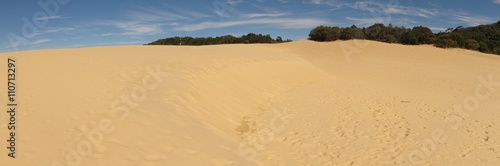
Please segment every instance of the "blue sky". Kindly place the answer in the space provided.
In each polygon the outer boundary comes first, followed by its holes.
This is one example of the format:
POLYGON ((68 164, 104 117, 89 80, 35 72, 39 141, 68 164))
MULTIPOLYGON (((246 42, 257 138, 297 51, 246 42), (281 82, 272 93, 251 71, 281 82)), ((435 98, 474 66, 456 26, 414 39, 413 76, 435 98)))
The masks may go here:
POLYGON ((444 0, 440 1, 422 0, 371 0, 359 1, 337 0, 187 0, 181 1, 175 0, 3 0, 0 6, 0 17, 3 23, 0 27, 0 52, 7 52, 38 49, 119 45, 134 45, 147 43, 162 38, 174 36, 188 36, 201 37, 227 35, 240 36, 249 32, 267 34, 295 40, 306 39, 310 30, 318 25, 347 26, 354 24, 361 26, 368 26, 374 23, 382 23, 408 27, 420 25, 427 26, 435 32, 459 26, 471 26, 494 23, 500 20, 500 0, 444 0))

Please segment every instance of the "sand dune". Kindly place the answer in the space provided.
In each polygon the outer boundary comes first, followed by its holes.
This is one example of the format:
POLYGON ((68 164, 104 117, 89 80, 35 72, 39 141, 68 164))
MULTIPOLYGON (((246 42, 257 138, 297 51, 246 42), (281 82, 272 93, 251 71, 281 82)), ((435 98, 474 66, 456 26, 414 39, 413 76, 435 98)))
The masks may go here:
MULTIPOLYGON (((17 151, 15 160, 8 158, 5 148, 1 158, 3 165, 91 165, 95 166, 120 165, 152 166, 157 165, 497 165, 500 160, 500 57, 459 49, 441 49, 430 46, 407 46, 366 41, 354 40, 325 43, 302 41, 272 45, 227 45, 194 47, 186 46, 130 46, 30 51, 2 54, 2 64, 7 64, 7 56, 16 59, 18 71, 17 151)), ((0 116, 1 138, 9 138, 6 131, 8 118, 4 112, 0 116)), ((6 75, 0 86, 7 90, 6 75)), ((8 147, 7 142, 2 141, 1 146, 8 147)), ((4 66, 1 72, 8 73, 4 66)))

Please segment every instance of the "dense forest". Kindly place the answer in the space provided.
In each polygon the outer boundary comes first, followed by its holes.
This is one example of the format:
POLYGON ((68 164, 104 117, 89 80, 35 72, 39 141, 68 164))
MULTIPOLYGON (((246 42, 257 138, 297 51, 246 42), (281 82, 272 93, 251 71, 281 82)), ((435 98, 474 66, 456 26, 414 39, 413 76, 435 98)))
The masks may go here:
POLYGON ((366 28, 359 28, 354 25, 350 27, 341 28, 334 26, 319 26, 309 32, 309 39, 315 41, 332 41, 339 40, 362 39, 372 40, 390 43, 397 43, 411 45, 428 44, 432 44, 437 47, 446 48, 462 48, 481 51, 480 52, 495 54, 500 55, 500 20, 499 22, 492 24, 465 28, 461 26, 454 28, 450 28, 435 35, 428 27, 418 26, 411 28, 400 27, 391 25, 386 26, 383 24, 375 24, 366 28))
POLYGON ((277 43, 290 42, 290 39, 284 40, 279 36, 274 40, 270 35, 266 35, 250 33, 239 37, 235 37, 231 35, 222 36, 216 37, 206 37, 208 38, 201 37, 197 38, 189 37, 174 37, 162 39, 152 42, 146 45, 204 45, 227 44, 240 44, 263 43, 277 43))

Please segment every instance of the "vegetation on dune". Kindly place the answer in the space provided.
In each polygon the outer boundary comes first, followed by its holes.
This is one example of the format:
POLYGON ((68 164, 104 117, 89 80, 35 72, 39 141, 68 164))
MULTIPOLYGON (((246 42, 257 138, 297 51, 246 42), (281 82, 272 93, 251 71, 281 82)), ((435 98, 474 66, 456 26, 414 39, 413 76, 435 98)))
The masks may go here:
MULTIPOLYGON (((311 30, 309 34, 309 40, 324 42, 329 41, 359 39, 363 39, 391 43, 397 43, 409 45, 431 44, 437 47, 444 48, 461 48, 480 51, 486 53, 496 54, 500 55, 500 20, 499 22, 487 25, 481 25, 467 28, 460 26, 456 28, 448 28, 445 32, 433 33, 430 28, 422 26, 418 26, 411 28, 407 28, 403 26, 393 26, 392 24, 386 25, 378 23, 368 27, 359 28, 355 25, 343 28, 335 26, 319 26, 311 30)), ((191 37, 173 37, 157 40, 146 45, 205 45, 228 44, 274 43, 290 42, 291 40, 284 40, 279 36, 275 39, 268 35, 250 33, 239 37, 230 35, 215 37, 201 37, 197 38, 191 37)))
POLYGON ((354 25, 350 27, 341 28, 334 26, 319 26, 310 31, 309 35, 309 39, 315 41, 332 41, 339 40, 364 39, 390 43, 397 43, 409 45, 432 44, 437 47, 444 48, 461 48, 480 51, 480 52, 496 54, 500 55, 500 20, 499 22, 492 24, 465 28, 461 26, 454 29, 450 28, 444 32, 434 34, 428 27, 418 26, 411 28, 400 27, 390 25, 386 26, 383 24, 375 24, 366 28, 359 28, 354 25))
POLYGON ((222 36, 216 37, 201 37, 197 38, 189 37, 174 37, 162 39, 152 42, 146 45, 197 45, 195 46, 201 45, 205 45, 228 44, 241 44, 264 43, 277 43, 290 42, 290 39, 284 40, 279 36, 274 40, 270 35, 266 35, 250 33, 239 37, 235 37, 231 35, 222 36))

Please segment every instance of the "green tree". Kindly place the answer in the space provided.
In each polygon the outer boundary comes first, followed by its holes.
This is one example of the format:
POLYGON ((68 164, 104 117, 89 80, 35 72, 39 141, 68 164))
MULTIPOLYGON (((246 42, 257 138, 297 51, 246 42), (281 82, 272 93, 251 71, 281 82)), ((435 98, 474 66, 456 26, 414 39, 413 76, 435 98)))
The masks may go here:
POLYGON ((417 44, 431 44, 435 42, 436 41, 436 37, 432 32, 430 29, 431 28, 420 26, 415 26, 417 27, 413 27, 412 31, 411 31, 417 39, 417 44))
POLYGON ((393 35, 386 35, 386 37, 384 38, 386 38, 384 42, 392 43, 396 43, 397 41, 396 37, 393 35))
POLYGON ((340 39, 340 38, 342 31, 339 27, 320 26, 319 26, 315 28, 309 33, 309 38, 310 40, 319 41, 334 41, 340 39))
POLYGON ((185 37, 178 37, 178 36, 162 39, 150 43, 147 45, 204 45, 223 44, 246 43, 246 44, 253 43, 276 43, 287 42, 292 41, 288 39, 284 42, 280 36, 275 41, 270 35, 266 35, 250 33, 248 34, 241 37, 235 37, 231 35, 222 36, 214 37, 201 38, 185 37))
POLYGON ((476 40, 472 39, 467 39, 466 42, 466 47, 467 49, 478 50, 480 47, 480 45, 476 40))
POLYGON ((332 41, 340 39, 344 40, 357 39, 365 39, 391 43, 397 43, 414 45, 425 44, 433 44, 438 47, 444 48, 457 47, 482 51, 480 52, 500 54, 500 20, 496 23, 488 25, 481 25, 473 27, 467 27, 459 26, 454 29, 449 27, 446 31, 435 34, 428 27, 420 26, 416 26, 410 29, 409 28, 394 26, 390 23, 387 27, 383 24, 378 23, 368 27, 359 28, 354 25, 350 27, 342 28, 337 27, 319 26, 313 29, 309 34, 310 40, 319 41, 332 41))
POLYGON ((404 44, 415 45, 419 44, 419 42, 418 38, 414 32, 410 31, 405 33, 404 33, 402 37, 401 38, 401 43, 404 44))
POLYGON ((492 53, 491 49, 489 47, 486 43, 487 42, 481 42, 480 44, 479 51, 487 53, 492 53))
POLYGON ((379 41, 383 41, 384 37, 386 34, 386 28, 384 24, 383 24, 378 23, 371 26, 366 29, 365 34, 367 38, 367 39, 379 41))
POLYGON ((277 36, 276 41, 276 42, 280 43, 284 41, 283 40, 281 36, 277 36))
POLYGON ((332 35, 329 30, 329 27, 324 26, 320 26, 315 28, 309 33, 309 38, 310 40, 319 41, 330 41, 332 39, 332 35))
POLYGON ((434 45, 437 47, 443 48, 458 47, 458 46, 457 42, 452 39, 451 36, 452 35, 446 34, 442 34, 444 35, 440 35, 438 39, 435 43, 434 45))

